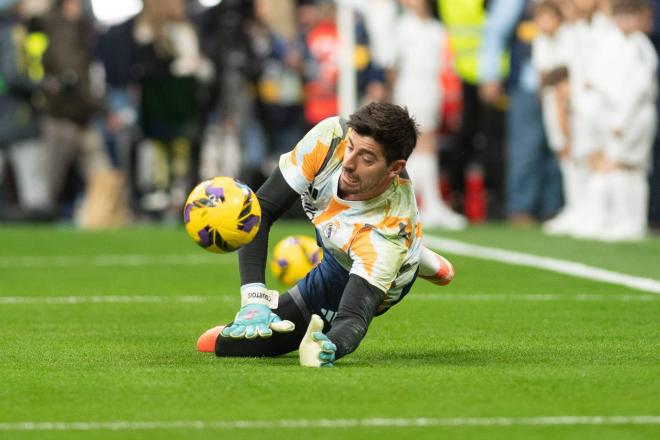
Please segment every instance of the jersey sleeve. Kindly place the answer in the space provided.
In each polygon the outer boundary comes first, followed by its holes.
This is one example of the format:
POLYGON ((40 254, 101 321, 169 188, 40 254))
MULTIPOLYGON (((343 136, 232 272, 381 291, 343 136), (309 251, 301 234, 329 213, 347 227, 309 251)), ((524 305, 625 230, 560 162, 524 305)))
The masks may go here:
POLYGON ((349 255, 353 261, 350 273, 360 276, 385 293, 391 288, 394 281, 398 275, 407 253, 407 249, 404 244, 389 239, 370 228, 365 228, 356 235, 349 246, 349 255))
POLYGON ((309 186, 321 170, 325 162, 332 143, 334 139, 343 137, 343 132, 339 117, 333 117, 323 120, 311 129, 295 147, 292 151, 284 154, 280 157, 279 167, 286 182, 299 194, 303 193, 309 186))

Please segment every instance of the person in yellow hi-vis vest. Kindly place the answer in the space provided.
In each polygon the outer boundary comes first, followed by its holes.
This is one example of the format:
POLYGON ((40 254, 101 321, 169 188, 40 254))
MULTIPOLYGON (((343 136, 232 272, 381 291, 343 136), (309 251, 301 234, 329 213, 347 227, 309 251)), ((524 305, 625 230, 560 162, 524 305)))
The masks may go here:
POLYGON ((24 4, 15 0, 2 0, 0 4, 0 220, 14 221, 25 220, 47 220, 50 216, 50 206, 42 159, 43 148, 39 138, 39 114, 43 100, 40 86, 44 76, 42 56, 48 45, 48 40, 44 33, 40 31, 38 16, 24 4), (3 204, 3 173, 7 163, 13 172, 18 201, 17 206, 7 206, 9 202, 3 204))
MULTIPOLYGON (((479 85, 480 55, 483 40, 482 36, 488 13, 489 0, 437 0, 440 18, 448 33, 450 47, 453 52, 456 73, 460 77, 462 85, 462 123, 458 132, 450 144, 444 162, 447 166, 450 176, 452 189, 459 208, 464 204, 466 170, 475 165, 484 170, 486 183, 493 204, 490 208, 489 216, 500 216, 502 181, 502 135, 504 119, 503 112, 505 105, 504 99, 485 104, 479 95, 480 91, 479 85)), ((507 76, 509 61, 508 53, 502 53, 500 57, 500 73, 502 77, 507 76)))

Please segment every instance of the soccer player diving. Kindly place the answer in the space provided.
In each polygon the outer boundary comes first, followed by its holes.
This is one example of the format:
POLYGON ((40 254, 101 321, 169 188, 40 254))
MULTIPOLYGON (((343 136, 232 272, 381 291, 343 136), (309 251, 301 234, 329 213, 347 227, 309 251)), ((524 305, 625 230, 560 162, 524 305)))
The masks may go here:
POLYGON ((327 367, 356 349, 366 334, 372 318, 382 314, 403 299, 418 276, 440 285, 448 284, 454 278, 454 269, 447 260, 421 245, 422 228, 411 183, 405 172, 406 161, 416 144, 419 133, 418 126, 405 108, 386 103, 373 103, 360 108, 345 121, 338 117, 328 118, 311 129, 292 151, 281 156, 279 166, 257 192, 262 211, 261 226, 254 240, 239 251, 241 307, 232 323, 207 330, 198 340, 198 351, 213 352, 218 356, 276 356, 298 350, 301 365, 311 367, 327 367), (307 215, 315 227, 318 244, 323 248, 324 258, 307 276, 282 295, 266 288, 265 281, 268 237, 271 226, 300 197, 307 215))

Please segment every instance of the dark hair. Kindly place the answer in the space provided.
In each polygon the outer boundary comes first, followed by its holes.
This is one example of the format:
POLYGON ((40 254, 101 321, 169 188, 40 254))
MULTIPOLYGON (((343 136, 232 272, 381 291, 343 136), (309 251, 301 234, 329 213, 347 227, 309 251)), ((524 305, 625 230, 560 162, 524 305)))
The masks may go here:
POLYGON ((408 159, 417 142, 420 133, 418 126, 413 117, 409 114, 407 109, 390 103, 371 103, 362 107, 349 116, 347 125, 360 135, 371 137, 383 147, 385 157, 388 164, 398 159, 408 159))
POLYGON ((613 14, 624 14, 637 13, 643 10, 649 6, 649 2, 646 0, 613 0, 611 4, 613 14))
POLYGON ((549 0, 545 0, 539 3, 538 3, 533 6, 533 14, 535 15, 540 14, 544 12, 548 12, 556 16, 556 17, 563 18, 563 16, 559 7, 555 2, 549 0))

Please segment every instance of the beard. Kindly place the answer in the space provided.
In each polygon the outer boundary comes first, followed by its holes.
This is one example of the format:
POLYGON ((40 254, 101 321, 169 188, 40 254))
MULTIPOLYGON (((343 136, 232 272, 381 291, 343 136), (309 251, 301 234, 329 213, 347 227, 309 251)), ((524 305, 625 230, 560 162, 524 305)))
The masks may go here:
POLYGON ((361 181, 360 179, 344 170, 343 169, 340 178, 339 187, 343 194, 353 194, 358 193, 361 189, 361 181))

